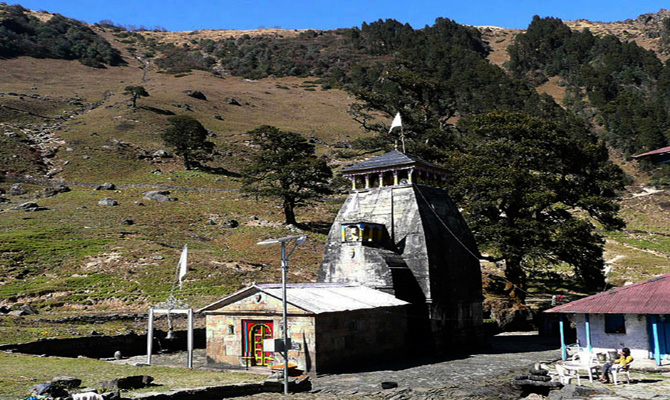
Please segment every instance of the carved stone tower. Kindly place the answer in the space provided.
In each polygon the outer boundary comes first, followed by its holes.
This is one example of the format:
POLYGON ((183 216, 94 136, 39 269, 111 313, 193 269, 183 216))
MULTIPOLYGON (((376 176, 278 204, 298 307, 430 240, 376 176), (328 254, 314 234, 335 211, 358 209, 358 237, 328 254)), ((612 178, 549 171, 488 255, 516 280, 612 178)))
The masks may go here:
POLYGON ((352 190, 331 227, 319 275, 319 282, 357 283, 394 294, 397 298, 410 302, 413 307, 409 323, 412 328, 408 339, 423 344, 430 343, 432 348, 442 349, 450 345, 469 342, 481 338, 482 318, 482 291, 481 274, 476 243, 459 211, 444 189, 438 188, 445 182, 446 171, 441 167, 397 151, 392 151, 344 169, 342 173, 352 181, 352 190))

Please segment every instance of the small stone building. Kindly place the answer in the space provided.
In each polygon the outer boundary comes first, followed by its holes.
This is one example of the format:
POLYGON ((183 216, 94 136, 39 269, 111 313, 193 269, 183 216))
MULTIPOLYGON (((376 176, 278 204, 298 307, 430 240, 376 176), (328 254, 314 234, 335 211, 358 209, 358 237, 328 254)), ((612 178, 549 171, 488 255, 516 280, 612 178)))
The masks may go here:
MULTIPOLYGON (((343 365, 372 357, 396 354, 406 341, 407 303, 389 294, 363 286, 352 284, 300 283, 287 285, 287 296, 288 334, 294 348, 289 351, 289 362, 297 364, 298 368, 310 374, 336 369, 343 365)), ((253 366, 268 366, 284 363, 280 356, 263 350, 263 339, 283 338, 282 315, 282 284, 254 284, 197 311, 206 314, 207 363, 212 366, 238 367, 253 366)))
POLYGON ((460 212, 443 188, 448 173, 441 167, 398 151, 392 151, 341 170, 342 174, 352 181, 352 191, 341 208, 330 230, 322 263, 318 276, 318 282, 356 283, 384 291, 410 303, 410 339, 413 344, 427 350, 446 349, 451 346, 474 342, 481 338, 483 321, 482 302, 483 298, 479 254, 475 241, 460 212))
POLYGON ((655 359, 657 364, 661 365, 661 360, 670 360, 670 273, 630 285, 617 288, 549 309, 544 312, 561 315, 560 321, 563 355, 566 356, 566 345, 563 333, 568 322, 566 317, 571 316, 577 328, 577 339, 580 345, 593 352, 604 352, 618 350, 624 347, 629 347, 634 358, 648 358, 655 359))

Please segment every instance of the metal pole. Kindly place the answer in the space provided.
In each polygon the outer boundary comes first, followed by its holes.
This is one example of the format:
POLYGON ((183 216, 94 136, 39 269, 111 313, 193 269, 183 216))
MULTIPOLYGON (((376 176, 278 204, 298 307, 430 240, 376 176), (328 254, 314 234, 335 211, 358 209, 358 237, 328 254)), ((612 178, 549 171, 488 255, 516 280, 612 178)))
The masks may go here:
POLYGON ((563 315, 559 313, 559 324, 561 347, 561 356, 562 360, 567 360, 567 350, 565 342, 564 330, 564 326, 563 315))
POLYGON ((286 255, 286 242, 281 242, 281 253, 282 275, 282 295, 283 317, 283 332, 284 354, 284 394, 288 394, 288 333, 287 310, 287 297, 286 278, 288 266, 288 259, 286 255))
POLYGON ((591 340, 590 317, 590 315, 589 314, 585 314, 585 331, 587 343, 587 350, 590 354, 592 350, 591 340))
POLYGON ((656 316, 652 324, 652 330, 654 346, 654 357, 657 366, 661 366, 660 349, 660 344, 658 330, 658 317, 656 316))
POLYGON ((188 355, 187 366, 190 370, 193 366, 193 310, 189 308, 188 311, 188 324, 187 345, 188 355))
POLYGON ((149 310, 148 326, 147 335, 147 364, 151 365, 152 352, 153 338, 153 326, 154 312, 153 308, 149 310))

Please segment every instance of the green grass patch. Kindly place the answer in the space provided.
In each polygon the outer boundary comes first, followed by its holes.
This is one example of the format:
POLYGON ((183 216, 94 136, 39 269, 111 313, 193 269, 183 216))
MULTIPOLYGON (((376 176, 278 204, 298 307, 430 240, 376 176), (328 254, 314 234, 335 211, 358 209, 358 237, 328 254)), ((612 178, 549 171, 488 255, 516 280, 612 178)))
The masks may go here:
POLYGON ((64 259, 79 259, 99 253, 111 241, 103 238, 90 238, 82 237, 81 233, 70 227, 52 227, 41 230, 29 229, 18 229, 8 232, 0 233, 0 259, 4 259, 12 264, 19 262, 24 265, 39 262, 53 264, 62 263, 64 259), (19 260, 12 260, 12 254, 20 252, 21 256, 19 260))
POLYGON ((23 398, 28 396, 31 387, 37 384, 50 381, 53 377, 66 375, 76 377, 82 380, 82 387, 99 388, 101 382, 121 377, 139 375, 149 375, 154 377, 154 386, 146 389, 131 391, 122 391, 122 397, 133 397, 133 393, 152 391, 164 392, 180 388, 193 388, 218 385, 261 382, 265 377, 257 375, 238 373, 226 373, 218 371, 210 371, 190 370, 186 368, 160 367, 137 367, 126 365, 118 365, 102 361, 90 359, 78 359, 54 357, 43 358, 32 356, 0 353, 0 391, 3 397, 14 398, 23 398))

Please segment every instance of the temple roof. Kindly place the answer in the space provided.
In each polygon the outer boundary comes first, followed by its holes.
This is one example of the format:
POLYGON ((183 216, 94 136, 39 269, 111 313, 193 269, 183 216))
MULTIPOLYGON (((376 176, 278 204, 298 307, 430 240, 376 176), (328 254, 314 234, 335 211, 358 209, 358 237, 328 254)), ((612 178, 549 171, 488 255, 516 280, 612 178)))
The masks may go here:
MULTIPOLYGON (((287 283, 287 303, 314 314, 349 311, 365 309, 401 306, 409 304, 408 303, 384 292, 367 287, 353 284, 331 283, 287 283)), ((198 313, 205 311, 214 311, 259 292, 263 292, 279 300, 282 300, 282 284, 253 284, 252 285, 200 309, 198 313)))
POLYGON ((438 170, 445 171, 443 167, 437 165, 426 161, 414 156, 407 155, 397 150, 393 150, 384 154, 366 160, 349 167, 343 169, 341 172, 345 173, 356 172, 360 172, 370 170, 389 169, 393 167, 403 167, 415 165, 438 170))

